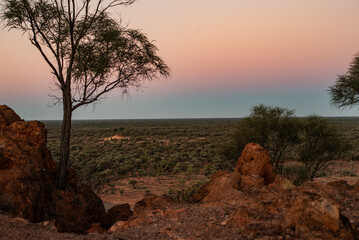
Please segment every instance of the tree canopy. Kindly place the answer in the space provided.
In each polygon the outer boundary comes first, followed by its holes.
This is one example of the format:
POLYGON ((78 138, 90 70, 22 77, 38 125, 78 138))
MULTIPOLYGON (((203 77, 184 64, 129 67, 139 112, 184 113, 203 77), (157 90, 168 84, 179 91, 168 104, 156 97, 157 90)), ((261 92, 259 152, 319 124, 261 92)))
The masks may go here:
POLYGON ((329 91, 331 99, 331 103, 339 108, 354 107, 359 105, 359 55, 356 55, 353 59, 348 70, 346 74, 339 75, 334 85, 329 87, 329 91))
POLYGON ((109 10, 117 6, 133 4, 135 0, 4 0, 1 11, 1 17, 7 28, 19 30, 28 35, 30 41, 38 50, 45 61, 49 66, 55 78, 55 85, 60 94, 52 94, 54 104, 63 103, 63 122, 61 130, 61 147, 58 171, 57 184, 59 188, 66 188, 66 170, 69 158, 72 112, 82 106, 100 101, 108 92, 114 89, 119 89, 126 94, 130 88, 140 88, 146 80, 151 80, 161 77, 168 77, 170 72, 168 67, 162 59, 157 54, 157 48, 141 31, 125 27, 111 17, 109 10))

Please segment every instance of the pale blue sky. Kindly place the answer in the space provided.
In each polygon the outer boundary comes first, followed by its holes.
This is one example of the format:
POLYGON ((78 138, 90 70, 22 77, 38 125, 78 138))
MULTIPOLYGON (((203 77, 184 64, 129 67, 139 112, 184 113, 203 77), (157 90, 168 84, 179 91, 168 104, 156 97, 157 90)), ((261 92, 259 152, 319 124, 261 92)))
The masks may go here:
MULTIPOLYGON (((171 79, 146 83, 142 92, 131 92, 131 99, 122 98, 120 92, 113 92, 93 110, 92 106, 74 111, 74 119, 122 119, 145 118, 172 118, 243 117, 247 115, 251 107, 261 103, 295 109, 298 116, 303 116, 314 113, 324 116, 359 116, 358 108, 341 111, 329 106, 328 86, 334 83, 337 75, 345 72, 354 54, 359 53, 359 32, 355 26, 359 21, 359 0, 260 0, 256 1, 250 0, 237 1, 231 0, 216 1, 212 0, 180 1, 156 0, 140 0, 129 7, 120 9, 119 14, 113 14, 131 27, 142 29, 150 39, 156 40, 160 55, 172 69, 171 79)), ((61 107, 49 107, 52 77, 41 57, 21 33, 14 31, 1 30, 0 59, 0 104, 7 104, 26 119, 61 119, 62 115, 61 107)))

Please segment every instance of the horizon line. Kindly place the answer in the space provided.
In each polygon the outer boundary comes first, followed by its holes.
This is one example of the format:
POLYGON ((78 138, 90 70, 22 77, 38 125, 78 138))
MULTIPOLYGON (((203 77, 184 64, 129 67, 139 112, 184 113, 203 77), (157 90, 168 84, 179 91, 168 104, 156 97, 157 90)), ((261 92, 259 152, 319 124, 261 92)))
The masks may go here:
MULTIPOLYGON (((174 118, 176 117, 170 118, 172 117, 166 118, 118 118, 98 119, 72 119, 72 121, 123 121, 144 120, 224 120, 228 119, 229 120, 234 119, 232 120, 246 118, 247 116, 245 117, 184 117, 174 118)), ((358 116, 323 116, 317 115, 317 116, 325 118, 359 118, 359 114, 358 116)), ((23 119, 23 120, 28 121, 62 121, 62 119, 31 119, 27 120, 23 119)), ((311 115, 306 115, 308 116, 293 116, 296 118, 304 118, 311 115)))

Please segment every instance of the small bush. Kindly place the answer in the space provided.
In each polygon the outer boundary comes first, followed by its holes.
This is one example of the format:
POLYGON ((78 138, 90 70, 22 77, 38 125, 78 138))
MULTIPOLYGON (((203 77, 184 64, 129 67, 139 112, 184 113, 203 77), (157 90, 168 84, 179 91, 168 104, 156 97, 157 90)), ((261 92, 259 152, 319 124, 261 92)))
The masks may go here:
POLYGON ((292 165, 285 166, 284 169, 283 173, 293 184, 297 186, 302 184, 309 180, 309 174, 305 166, 301 164, 290 164, 292 165))
POLYGON ((251 142, 258 143, 269 152, 272 165, 277 173, 281 173, 283 168, 284 161, 292 152, 293 148, 298 142, 299 121, 294 116, 294 111, 279 107, 272 107, 263 105, 259 105, 252 108, 250 115, 239 122, 231 141, 229 143, 222 147, 222 156, 234 165, 239 157, 246 144, 251 142))
POLYGON ((354 172, 346 170, 343 170, 340 174, 341 177, 346 177, 344 176, 352 177, 356 177, 357 176, 354 172))
POLYGON ((183 190, 169 189, 167 195, 175 201, 180 202, 188 203, 193 195, 203 184, 207 183, 207 181, 199 181, 199 182, 192 184, 182 189, 183 190))
POLYGON ((134 186, 137 184, 137 181, 133 179, 131 179, 127 182, 131 185, 134 186))
POLYGON ((298 153, 299 161, 303 163, 309 175, 310 180, 313 180, 317 173, 321 170, 332 160, 336 159, 343 153, 349 150, 350 146, 339 134, 335 127, 329 126, 328 122, 324 119, 314 115, 312 115, 303 120, 302 131, 302 140, 300 145, 298 149, 298 153))
POLYGON ((125 191, 124 189, 118 189, 119 192, 122 197, 125 191))

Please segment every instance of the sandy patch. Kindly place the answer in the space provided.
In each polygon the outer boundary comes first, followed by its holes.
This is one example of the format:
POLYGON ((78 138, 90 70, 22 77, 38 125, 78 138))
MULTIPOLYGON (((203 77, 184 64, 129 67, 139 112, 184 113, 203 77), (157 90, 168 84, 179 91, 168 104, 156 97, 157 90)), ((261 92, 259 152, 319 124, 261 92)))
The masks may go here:
POLYGON ((116 135, 102 139, 105 141, 118 140, 129 140, 132 138, 128 137, 127 137, 119 135, 116 135))

